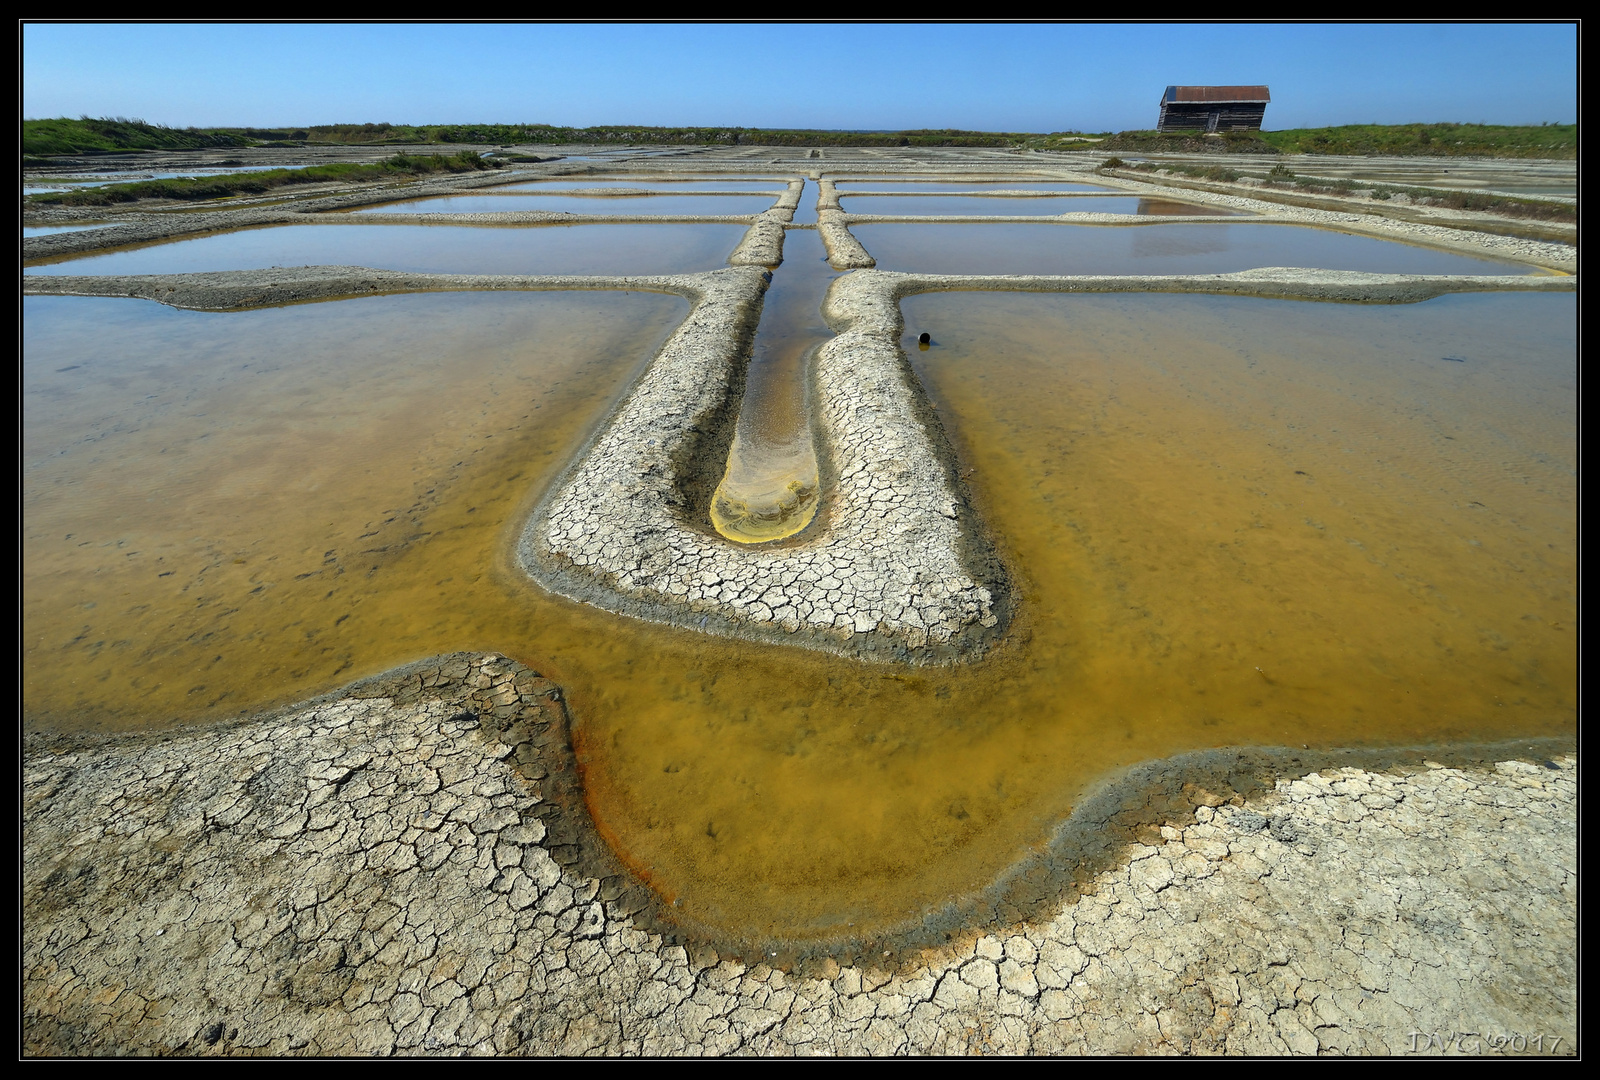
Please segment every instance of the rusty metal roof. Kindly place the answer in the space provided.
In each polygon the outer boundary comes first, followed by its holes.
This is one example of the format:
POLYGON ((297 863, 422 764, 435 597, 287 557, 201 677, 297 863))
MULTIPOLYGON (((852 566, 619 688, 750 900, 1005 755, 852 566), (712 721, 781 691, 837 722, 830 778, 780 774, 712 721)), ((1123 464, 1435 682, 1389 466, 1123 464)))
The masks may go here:
POLYGON ((1176 86, 1168 85, 1162 99, 1162 103, 1192 103, 1271 102, 1268 87, 1263 85, 1213 86, 1176 86))

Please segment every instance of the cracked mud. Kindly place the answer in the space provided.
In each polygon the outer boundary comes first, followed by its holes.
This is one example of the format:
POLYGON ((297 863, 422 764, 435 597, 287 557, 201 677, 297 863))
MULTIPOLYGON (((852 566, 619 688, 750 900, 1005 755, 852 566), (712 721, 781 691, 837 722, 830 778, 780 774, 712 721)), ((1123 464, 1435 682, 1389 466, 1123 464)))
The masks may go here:
POLYGON ((559 688, 504 657, 458 655, 416 666, 313 704, 225 729, 75 745, 36 739, 24 759, 23 1040, 27 1054, 997 1054, 1096 1053, 1400 1054, 1413 1032, 1543 1032, 1571 1052, 1576 1036, 1576 763, 1571 756, 1448 767, 1417 754, 1409 767, 1320 769, 1229 800, 1189 783, 1184 812, 1161 815, 1074 890, 1027 922, 978 928, 939 947, 795 963, 731 957, 680 935, 586 830, 572 767, 559 688))

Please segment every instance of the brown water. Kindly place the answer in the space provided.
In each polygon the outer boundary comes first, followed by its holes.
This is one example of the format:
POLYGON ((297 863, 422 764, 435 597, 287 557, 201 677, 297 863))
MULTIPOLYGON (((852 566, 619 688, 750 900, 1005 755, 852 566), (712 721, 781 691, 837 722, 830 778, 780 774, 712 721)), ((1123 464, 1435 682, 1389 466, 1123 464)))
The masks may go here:
POLYGON ((821 239, 815 230, 787 230, 783 259, 766 294, 747 372, 746 390, 723 478, 712 498, 711 522, 721 535, 743 543, 759 543, 791 536, 803 530, 815 517, 820 491, 819 467, 807 408, 806 377, 813 349, 833 336, 819 311, 830 283, 839 275, 829 266, 821 239))
POLYGON ((354 213, 470 213, 557 212, 588 215, 654 215, 695 216, 753 215, 771 209, 781 191, 769 194, 690 196, 686 195, 636 196, 485 195, 453 196, 386 204, 363 208, 354 213))
POLYGON ((399 662, 435 654, 440 640, 543 658, 526 629, 528 586, 495 569, 495 552, 511 519, 611 406, 688 307, 683 299, 649 293, 399 295, 229 314, 180 311, 141 301, 33 297, 25 300, 23 449, 25 715, 29 724, 88 729, 157 726, 291 700, 399 662))
POLYGON ((703 271, 721 267, 747 230, 742 224, 697 224, 620 223, 514 228, 482 228, 429 225, 294 225, 241 230, 29 266, 26 273, 102 275, 188 273, 289 266, 334 265, 417 272, 473 274, 666 274, 703 271))
POLYGON ((954 216, 999 215, 1019 216, 1073 213, 1092 213, 1148 215, 1244 216, 1243 211, 1128 195, 1008 198, 1003 196, 931 195, 881 196, 853 195, 841 199, 840 208, 853 214, 911 216, 943 215, 954 216))
POLYGON ((1092 226, 1020 223, 881 223, 850 226, 881 269, 936 274, 1143 275, 1224 273, 1266 267, 1304 267, 1400 274, 1521 274, 1531 272, 1526 266, 1327 230, 1274 224, 1206 223, 1127 226, 1092 226))
POLYGON ((513 569, 509 552, 530 503, 684 310, 676 298, 588 294, 402 296, 223 315, 177 312, 134 301, 41 298, 26 300, 24 390, 24 709, 29 725, 68 728, 161 726, 296 699, 404 661, 455 649, 498 649, 553 675, 567 688, 596 818, 624 856, 689 915, 744 933, 828 933, 893 921, 984 882, 1031 848, 1106 769, 1193 748, 1255 743, 1345 745, 1572 733, 1575 722, 1575 303, 1570 295, 1471 295, 1389 308, 1178 296, 956 294, 911 297, 907 326, 932 331, 935 347, 909 353, 931 388, 1020 587, 1022 609, 1009 645, 978 666, 937 670, 872 667, 799 650, 723 641, 613 616, 542 593, 513 569))

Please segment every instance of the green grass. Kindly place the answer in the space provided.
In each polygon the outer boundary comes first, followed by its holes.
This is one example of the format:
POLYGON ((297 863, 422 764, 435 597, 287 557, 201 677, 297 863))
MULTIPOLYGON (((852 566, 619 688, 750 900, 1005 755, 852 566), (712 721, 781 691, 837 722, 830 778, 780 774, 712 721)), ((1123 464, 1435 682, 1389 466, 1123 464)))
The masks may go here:
POLYGON ((1296 154, 1470 156, 1500 158, 1528 158, 1575 159, 1578 145, 1577 125, 1514 126, 1442 123, 1402 125, 1360 125, 1261 132, 1261 137, 1280 152, 1296 154))
POLYGON ((250 145, 249 140, 234 134, 213 130, 175 129, 124 118, 84 118, 74 119, 23 120, 23 155, 31 157, 106 152, 153 150, 175 150, 250 145))
POLYGON ((1225 132, 1212 137, 1197 129, 1192 131, 1162 132, 1147 130, 1123 131, 1097 144, 1096 149, 1119 153, 1250 153, 1272 155, 1281 152, 1262 137, 1264 133, 1255 131, 1225 132))
POLYGON ((345 163, 202 178, 140 181, 99 187, 81 191, 43 193, 27 197, 32 203, 74 206, 105 206, 148 199, 195 201, 229 197, 242 194, 261 194, 283 186, 335 181, 353 182, 388 179, 408 179, 438 173, 458 173, 503 167, 500 163, 488 160, 469 150, 451 156, 398 154, 379 163, 366 165, 345 163))

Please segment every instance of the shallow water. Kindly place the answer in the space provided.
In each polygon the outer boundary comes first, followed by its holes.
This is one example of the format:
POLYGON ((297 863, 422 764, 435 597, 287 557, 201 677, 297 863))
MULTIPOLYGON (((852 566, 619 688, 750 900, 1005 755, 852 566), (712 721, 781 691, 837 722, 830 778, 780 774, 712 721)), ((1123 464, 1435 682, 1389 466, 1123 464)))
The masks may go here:
POLYGON ((81 231, 103 228, 116 227, 114 223, 99 223, 101 224, 79 225, 47 226, 23 227, 22 232, 23 237, 38 236, 81 231))
POLYGON ((678 224, 622 223, 497 229, 453 226, 369 225, 294 225, 242 230, 30 266, 26 273, 99 275, 185 273, 285 266, 343 265, 416 272, 476 274, 669 274, 710 270, 722 266, 747 229, 740 224, 678 224))
POLYGON ((820 196, 820 188, 816 181, 807 180, 804 185, 791 221, 796 224, 815 224, 819 221, 818 203, 820 196))
POLYGON ((1066 213, 1094 213, 1156 215, 1242 216, 1243 211, 1128 195, 1106 196, 1009 198, 997 196, 852 196, 841 200, 841 209, 854 214, 913 216, 941 215, 962 216, 985 215, 1054 215, 1066 213))
POLYGON ((907 334, 930 330, 935 347, 907 352, 930 387, 1019 585, 1022 613, 1007 646, 978 666, 927 670, 867 666, 799 650, 722 641, 610 615, 542 593, 512 567, 509 552, 534 496, 564 464, 684 309, 677 298, 588 294, 398 296, 218 316, 130 301, 30 297, 24 324, 24 710, 30 726, 157 726, 293 700, 405 661, 454 649, 497 649, 552 675, 566 687, 595 815, 624 857, 688 914, 738 932, 830 933, 892 921, 982 883, 1030 849, 1106 769, 1187 749, 1253 743, 1376 744, 1572 733, 1575 720, 1575 298, 1567 295, 1473 295, 1404 306, 1319 305, 1239 298, 951 293, 907 300, 907 334))
POLYGON ((354 213, 466 213, 559 212, 577 214, 707 216, 759 214, 771 208, 779 192, 771 195, 673 196, 595 196, 491 195, 453 196, 365 207, 354 213))
POLYGON ((1141 275, 1222 273, 1268 267, 1305 267, 1387 273, 1473 275, 1530 273, 1528 266, 1439 251, 1422 247, 1308 227, 1265 224, 1183 224, 1136 226, 1088 226, 1018 223, 899 223, 851 225, 851 230, 882 269, 935 274, 1034 274, 1045 275, 1134 274, 1141 275))
POLYGON ((970 183, 965 182, 876 180, 836 181, 836 187, 842 194, 854 191, 885 191, 974 192, 1008 190, 1111 192, 1117 190, 1100 185, 1060 182, 992 182, 970 183))
POLYGON ((604 415, 688 308, 682 298, 645 293, 456 294, 393 296, 223 314, 180 311, 141 301, 30 297, 25 302, 23 447, 25 706, 30 721, 64 727, 132 727, 223 715, 391 667, 399 656, 432 656, 440 636, 523 655, 528 645, 521 600, 531 587, 496 576, 495 551, 509 520, 604 415), (517 595, 508 622, 505 590, 517 595))
POLYGON ((718 180, 676 179, 669 180, 646 177, 609 178, 575 177, 556 180, 536 181, 496 187, 494 191, 536 193, 575 189, 617 187, 633 189, 671 191, 675 189, 740 193, 771 192, 774 198, 786 189, 789 180, 758 178, 734 181, 718 180))
POLYGON ((815 230, 788 230, 785 239, 783 261, 765 295, 749 367, 745 393, 724 476, 712 499, 711 522, 722 535, 744 543, 758 543, 797 534, 814 518, 820 492, 818 462, 807 409, 806 378, 812 349, 833 336, 821 315, 821 305, 831 282, 840 275, 829 266, 820 236, 815 230))

